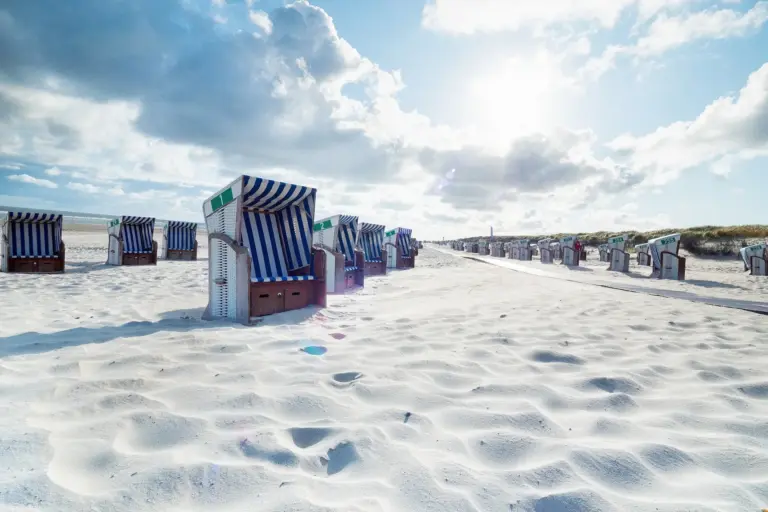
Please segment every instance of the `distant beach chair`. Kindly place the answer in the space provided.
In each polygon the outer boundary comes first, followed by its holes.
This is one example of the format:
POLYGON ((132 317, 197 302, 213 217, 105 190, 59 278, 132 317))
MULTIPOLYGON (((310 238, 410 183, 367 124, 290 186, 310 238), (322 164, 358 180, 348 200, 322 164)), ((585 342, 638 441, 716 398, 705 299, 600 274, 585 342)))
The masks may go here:
POLYGON ((520 242, 517 240, 510 242, 511 258, 512 259, 516 259, 514 260, 520 259, 520 242))
MULTIPOLYGON (((359 224, 359 230, 358 245, 362 250, 364 254, 364 276, 381 275, 386 275, 386 250, 384 246, 385 225, 381 225, 363 222, 359 224)), ((451 247, 455 248, 454 242, 451 242, 451 247)))
POLYGON ((532 259, 531 242, 527 239, 518 240, 518 259, 524 261, 531 261, 532 259))
POLYGON ((581 250, 577 247, 578 241, 575 236, 567 236, 562 238, 559 242, 560 247, 562 264, 569 266, 578 266, 581 258, 581 250))
POLYGON ((610 256, 609 247, 607 243, 605 244, 601 244, 598 246, 599 256, 599 261, 602 262, 609 262, 610 260, 610 256))
POLYGON ((504 243, 505 258, 509 259, 513 259, 513 249, 515 242, 511 241, 512 242, 508 242, 504 243))
POLYGON ((537 243, 533 242, 532 241, 529 245, 530 255, 531 253, 531 258, 539 256, 539 248, 537 243))
POLYGON ((107 263, 111 265, 157 265, 158 245, 153 238, 154 233, 155 217, 122 216, 111 221, 108 225, 108 234, 109 238, 107 263))
POLYGON ((412 230, 407 228, 397 227, 385 233, 385 246, 387 258, 387 268, 403 269, 414 268, 415 264, 415 259, 412 252, 411 243, 412 230))
POLYGON ((768 262, 766 261, 768 258, 768 245, 765 243, 758 244, 746 247, 740 249, 740 254, 745 266, 745 270, 749 271, 751 275, 760 276, 764 276, 768 275, 768 262))
POLYGON ((553 263, 553 255, 551 247, 552 241, 549 237, 538 241, 538 246, 540 254, 540 262, 546 264, 553 263))
POLYGON ((257 177, 241 176, 204 202, 203 211, 208 233, 209 247, 209 300, 203 319, 229 318, 247 325, 255 318, 287 311, 301 309, 313 304, 326 307, 326 285, 325 280, 326 252, 312 247, 316 189, 257 177))
POLYGON ((327 293, 342 293, 346 290, 364 285, 365 268, 363 251, 358 248, 358 217, 347 215, 335 215, 314 223, 313 244, 326 252, 325 280, 327 293))
POLYGON ((681 280, 685 280, 686 259, 678 255, 680 244, 681 234, 674 234, 653 239, 648 241, 649 249, 653 266, 652 277, 663 279, 681 280))
POLYGON ((643 243, 641 244, 636 244, 634 247, 636 254, 636 261, 639 266, 651 266, 651 261, 649 245, 648 243, 643 243))
POLYGON ((551 241, 549 246, 553 261, 556 260, 562 260, 562 247, 560 241, 551 241))
POLYGON ((0 271, 11 273, 49 273, 64 272, 65 258, 65 245, 62 239, 62 215, 42 212, 9 212, 0 227, 1 236, 0 245, 0 271))
POLYGON ((609 252, 609 270, 628 273, 629 269, 630 257, 626 250, 626 246, 628 239, 628 235, 620 235, 609 239, 607 244, 609 252))
POLYGON ((422 245, 417 239, 413 238, 411 240, 412 257, 417 257, 419 253, 419 249, 420 249, 422 245))
POLYGON ((478 242, 478 252, 477 250, 478 255, 488 255, 489 253, 489 245, 488 241, 484 240, 482 240, 478 242))
POLYGON ((197 257, 198 243, 196 239, 198 227, 198 224, 194 222, 168 221, 163 228, 163 237, 160 258, 170 260, 197 261, 197 257))

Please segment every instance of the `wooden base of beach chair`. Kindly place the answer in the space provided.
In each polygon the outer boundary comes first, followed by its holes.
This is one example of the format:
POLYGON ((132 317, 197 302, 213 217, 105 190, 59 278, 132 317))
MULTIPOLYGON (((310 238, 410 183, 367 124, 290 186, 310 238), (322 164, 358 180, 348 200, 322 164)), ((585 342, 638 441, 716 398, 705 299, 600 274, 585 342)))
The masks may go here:
MULTIPOLYGON (((250 282, 249 293, 249 307, 250 317, 261 317, 283 312, 302 309, 311 305, 317 305, 323 308, 327 306, 325 275, 325 252, 318 250, 313 250, 314 267, 316 271, 314 280, 259 283, 250 282)), ((300 272, 294 273, 294 275, 306 274, 309 269, 304 269, 300 272)))
POLYGON ((151 253, 138 253, 140 254, 126 253, 122 253, 122 265, 132 266, 147 265, 157 265, 157 258, 158 246, 156 241, 153 241, 153 249, 151 253))
POLYGON ((197 261, 197 242, 195 242, 195 248, 192 250, 172 250, 168 249, 166 258, 167 260, 184 261, 197 261))
POLYGON ((610 253, 610 260, 608 270, 622 272, 629 272, 629 266, 630 258, 629 254, 624 251, 613 248, 610 253))
POLYGON ((7 272, 14 273, 55 273, 64 272, 65 258, 65 250, 64 243, 60 241, 60 254, 56 257, 42 258, 8 258, 8 268, 7 272))
POLYGON ((587 259, 587 252, 586 250, 582 250, 580 256, 580 260, 582 261, 586 261, 587 259))
POLYGON ((387 256, 386 251, 382 251, 382 256, 380 261, 374 262, 369 261, 364 263, 364 276, 386 275, 386 262, 387 256))
POLYGON ((751 256, 750 261, 750 275, 759 276, 768 276, 768 261, 764 258, 757 256, 751 256))

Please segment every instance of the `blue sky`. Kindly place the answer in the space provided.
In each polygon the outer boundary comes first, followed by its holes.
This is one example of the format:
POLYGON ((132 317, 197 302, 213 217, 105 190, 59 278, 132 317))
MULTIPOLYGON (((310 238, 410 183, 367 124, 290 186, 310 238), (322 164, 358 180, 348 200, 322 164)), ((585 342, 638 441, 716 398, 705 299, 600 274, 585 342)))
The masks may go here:
POLYGON ((531 4, 494 0, 281 1, 215 0, 149 1, 73 0, 61 8, 10 0, 0 10, 0 61, 0 205, 201 220, 201 201, 241 172, 318 187, 318 214, 352 213, 372 222, 412 227, 422 238, 466 236, 494 226, 497 233, 641 229, 711 224, 767 223, 764 204, 768 147, 768 2, 683 0, 540 0, 531 4))

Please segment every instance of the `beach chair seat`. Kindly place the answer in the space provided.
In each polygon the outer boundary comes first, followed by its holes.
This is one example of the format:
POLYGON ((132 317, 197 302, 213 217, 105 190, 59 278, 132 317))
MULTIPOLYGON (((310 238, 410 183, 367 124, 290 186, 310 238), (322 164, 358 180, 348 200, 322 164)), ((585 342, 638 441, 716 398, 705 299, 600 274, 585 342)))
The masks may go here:
POLYGON ((64 272, 65 256, 65 246, 62 240, 63 224, 63 216, 59 214, 38 212, 9 212, 4 220, 0 230, 1 235, 0 246, 0 271, 7 272, 42 273, 64 272))

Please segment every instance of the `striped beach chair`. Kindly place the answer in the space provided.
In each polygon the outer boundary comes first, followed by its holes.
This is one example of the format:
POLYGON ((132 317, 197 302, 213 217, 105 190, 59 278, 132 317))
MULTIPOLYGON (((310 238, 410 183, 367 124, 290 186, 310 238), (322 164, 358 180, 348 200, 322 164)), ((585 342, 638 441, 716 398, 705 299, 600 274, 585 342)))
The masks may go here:
POLYGON ((342 293, 346 290, 360 286, 364 286, 364 258, 363 251, 357 248, 359 238, 358 217, 347 215, 335 215, 313 223, 313 242, 316 247, 326 252, 326 266, 325 270, 326 284, 327 293, 342 293))
POLYGON ((385 275, 387 270, 386 262, 387 258, 384 246, 385 231, 385 226, 381 225, 362 222, 359 227, 358 245, 362 250, 364 254, 365 276, 378 275, 385 275))
POLYGON ((386 248, 387 256, 387 268, 405 269, 414 268, 415 264, 415 259, 411 247, 412 230, 407 228, 397 227, 385 233, 384 247, 386 248))
POLYGON ((108 226, 109 243, 107 263, 113 265, 157 265, 158 243, 153 239, 155 222, 155 217, 122 216, 111 221, 108 226))
POLYGON ((62 239, 62 215, 43 212, 8 212, 0 227, 2 233, 0 243, 0 271, 9 272, 46 273, 63 272, 65 263, 65 245, 62 239))
POLYGON ((163 236, 161 252, 161 259, 173 260, 196 261, 198 248, 197 237, 198 224, 194 222, 172 221, 168 221, 163 228, 163 236))
POLYGON ((326 252, 312 247, 316 189, 257 177, 241 176, 204 202, 203 209, 209 240, 209 300, 204 319, 228 318, 247 324, 260 317, 291 310, 301 309, 313 304, 324 307, 326 303, 325 262, 326 252))

